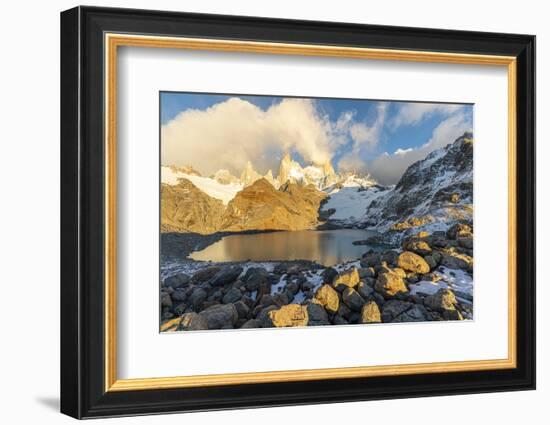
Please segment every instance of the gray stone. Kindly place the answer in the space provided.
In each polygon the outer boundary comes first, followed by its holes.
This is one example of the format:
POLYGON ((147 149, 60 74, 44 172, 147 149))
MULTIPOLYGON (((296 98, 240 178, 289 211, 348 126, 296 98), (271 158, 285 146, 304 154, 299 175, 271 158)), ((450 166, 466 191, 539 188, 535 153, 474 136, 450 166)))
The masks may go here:
POLYGON ((204 301, 206 301, 207 297, 207 293, 204 289, 200 288, 196 288, 193 292, 189 298, 188 304, 192 307, 194 311, 200 311, 201 308, 204 301))
POLYGON ((189 282, 191 278, 186 274, 182 273, 178 273, 178 274, 173 275, 164 279, 164 285, 168 287, 177 288, 184 286, 186 286, 189 282))
POLYGON ((312 326, 331 325, 328 319, 328 315, 325 309, 320 305, 315 303, 311 303, 307 305, 308 321, 308 326, 312 326))
POLYGON ((203 269, 202 269, 196 272, 195 273, 191 279, 192 282, 201 283, 199 282, 204 282, 210 279, 211 278, 221 270, 220 267, 214 266, 203 269))
POLYGON ((242 272, 243 268, 239 266, 233 266, 231 267, 225 267, 221 270, 214 276, 210 279, 209 283, 213 286, 223 286, 232 283, 239 277, 242 272))
POLYGON ((244 329, 260 328, 261 327, 261 323, 259 320, 255 319, 251 319, 247 321, 239 328, 244 329))
POLYGON ((234 303, 241 299, 242 295, 241 291, 236 288, 232 288, 224 295, 222 300, 224 304, 234 303))
POLYGON ((180 327, 184 330, 208 330, 208 324, 205 318, 196 313, 192 312, 193 313, 189 313, 183 314, 180 327))
POLYGON ((205 319, 209 329, 221 329, 225 326, 229 325, 233 326, 237 321, 239 316, 236 307, 232 304, 215 305, 206 309, 199 313, 200 316, 205 319))
POLYGON ((365 303, 365 300, 359 295, 357 291, 352 288, 347 288, 343 293, 342 297, 345 304, 353 311, 361 311, 361 309, 365 303))
POLYGON ((409 309, 414 305, 409 302, 397 300, 390 300, 385 303, 382 309, 382 315, 381 317, 383 322, 386 323, 392 322, 398 316, 409 309))

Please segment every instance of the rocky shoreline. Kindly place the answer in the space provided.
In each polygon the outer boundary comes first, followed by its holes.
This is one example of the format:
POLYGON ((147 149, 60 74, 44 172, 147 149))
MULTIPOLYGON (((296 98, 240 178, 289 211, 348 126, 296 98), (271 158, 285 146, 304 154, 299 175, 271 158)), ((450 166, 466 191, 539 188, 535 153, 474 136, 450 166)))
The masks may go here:
MULTIPOLYGON (((463 222, 450 226, 446 231, 420 232, 403 238, 399 248, 379 252, 369 251, 356 261, 329 267, 306 261, 219 264, 201 263, 184 271, 166 272, 161 280, 160 307, 162 332, 219 329, 235 329, 432 321, 472 319, 473 299, 471 288, 473 269, 473 229, 471 223, 463 222)), ((203 248, 221 238, 224 234, 199 235, 183 238, 173 234, 162 234, 162 253, 184 258, 192 251, 203 248)))

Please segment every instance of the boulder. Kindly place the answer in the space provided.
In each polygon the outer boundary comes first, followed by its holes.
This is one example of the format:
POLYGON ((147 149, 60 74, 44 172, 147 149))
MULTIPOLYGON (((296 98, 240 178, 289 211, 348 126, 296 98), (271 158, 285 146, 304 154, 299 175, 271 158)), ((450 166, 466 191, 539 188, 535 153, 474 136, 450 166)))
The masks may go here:
POLYGON ((360 279, 359 274, 357 268, 353 267, 351 269, 341 273, 335 277, 331 285, 336 289, 341 292, 347 288, 353 288, 359 283, 360 279))
POLYGON ((211 278, 209 283, 213 286, 223 286, 232 283, 239 277, 243 270, 243 268, 239 266, 233 266, 231 267, 225 267, 221 270, 215 275, 211 278))
POLYGON ((207 297, 207 291, 202 288, 196 288, 193 292, 189 298, 188 304, 192 307, 194 311, 198 311, 202 308, 202 304, 206 301, 207 297))
POLYGON ((179 330, 179 327, 182 319, 181 317, 177 317, 175 318, 167 321, 161 324, 160 329, 161 332, 174 332, 179 330))
POLYGON ((285 306, 284 306, 277 310, 270 311, 268 315, 272 322, 275 327, 286 327, 307 326, 308 322, 308 316, 307 307, 297 304, 290 304, 285 306))
POLYGON ((460 247, 468 249, 473 249, 473 238, 471 237, 459 237, 457 240, 460 247))
POLYGON ((412 306, 395 317, 392 322, 396 323, 401 322, 421 322, 430 320, 429 315, 425 307, 421 305, 413 304, 412 306))
POLYGON ((457 301, 454 293, 449 289, 444 289, 444 288, 437 291, 436 293, 425 298, 424 301, 425 306, 435 311, 442 313, 448 310, 456 310, 457 301))
POLYGON ((222 301, 225 305, 226 304, 234 303, 241 299, 242 295, 241 291, 239 289, 235 288, 231 288, 223 297, 222 301))
POLYGON ((169 294, 165 292, 161 292, 160 299, 162 308, 163 307, 167 307, 169 308, 173 306, 172 300, 169 294))
POLYGON ((405 240, 403 244, 403 249, 406 251, 410 251, 422 256, 431 254, 432 250, 428 243, 426 241, 413 238, 405 240))
POLYGON ((369 267, 367 268, 362 268, 358 269, 359 277, 362 279, 369 278, 373 278, 376 276, 376 272, 374 268, 373 267, 369 267))
POLYGON ((212 267, 205 268, 198 271, 194 273, 193 277, 191 279, 192 282, 197 283, 203 282, 209 280, 221 270, 221 268, 216 266, 212 266, 212 267))
POLYGON ((308 326, 313 326, 330 325, 327 312, 321 305, 314 303, 307 304, 308 326))
POLYGON ((338 273, 334 268, 330 267, 327 267, 321 274, 322 279, 323 277, 323 283, 328 283, 328 284, 332 283, 338 274, 338 273))
POLYGON ((164 279, 164 285, 168 287, 177 288, 179 288, 188 284, 191 279, 187 274, 182 273, 178 273, 178 274, 173 275, 164 279))
POLYGON ((423 257, 425 258, 424 259, 431 269, 432 269, 436 268, 438 264, 435 259, 432 255, 427 255, 423 257))
POLYGON ((349 324, 349 322, 341 316, 337 315, 333 317, 333 324, 336 325, 345 325, 349 324))
POLYGON ((381 257, 380 253, 370 252, 372 253, 366 253, 362 258, 360 262, 361 266, 365 268, 372 267, 379 265, 381 261, 381 257))
POLYGON ((355 289, 351 288, 346 288, 343 293, 342 298, 345 304, 353 311, 361 311, 361 309, 365 303, 365 301, 358 293, 355 289))
POLYGON ((187 292, 183 290, 179 289, 176 289, 171 295, 172 300, 182 302, 187 300, 187 292))
POLYGON ((233 326, 237 321, 239 316, 237 310, 233 304, 218 304, 210 307, 200 312, 199 314, 206 322, 208 326, 208 329, 222 329, 224 326, 229 325, 233 326))
POLYGON ((315 299, 329 312, 334 313, 338 311, 339 305, 339 297, 337 292, 329 285, 325 284, 318 289, 315 295, 315 299))
POLYGON ((373 292, 373 288, 362 281, 357 285, 356 290, 361 297, 366 300, 367 299, 371 296, 373 292))
POLYGON ((362 307, 361 312, 361 317, 360 322, 364 324, 367 323, 381 323, 381 315, 380 310, 377 304, 373 301, 369 301, 362 307))
POLYGON ((190 313, 186 313, 182 316, 181 325, 182 330, 208 330, 208 324, 204 317, 200 316, 201 315, 196 313, 192 312, 190 313))
POLYGON ((247 321, 241 326, 241 329, 246 329, 259 328, 261 327, 261 323, 259 320, 255 319, 251 319, 247 321))
POLYGON ((390 272, 381 273, 378 278, 375 285, 375 290, 379 293, 385 298, 393 297, 399 294, 403 294, 408 292, 407 288, 402 277, 395 273, 390 271, 390 272))
POLYGON ((243 301, 241 300, 234 303, 234 305, 237 311, 239 318, 247 318, 250 311, 250 307, 243 301))
POLYGON ((413 304, 409 302, 397 300, 390 300, 385 303, 382 309, 382 313, 381 318, 384 323, 388 323, 394 321, 394 319, 403 313, 411 308, 413 304))
POLYGON ((277 293, 272 296, 272 297, 274 304, 280 307, 289 303, 289 301, 288 296, 284 293, 277 293))
POLYGON ((259 288, 261 283, 265 282, 269 282, 269 273, 264 268, 258 267, 254 267, 249 269, 248 269, 243 278, 246 288, 250 291, 257 291, 259 288))
MULTIPOLYGON (((396 264, 397 259, 399 255, 397 251, 391 250, 389 250, 385 252, 380 256, 380 262, 385 262, 388 264, 396 264)), ((375 276, 371 276, 369 277, 373 277, 375 276)))
POLYGON ((447 230, 446 234, 447 238, 452 239, 456 239, 459 237, 464 237, 471 236, 473 232, 472 233, 472 228, 467 224, 460 223, 456 223, 447 230))
POLYGON ((473 271, 473 258, 465 254, 461 253, 451 250, 447 250, 442 254, 441 265, 454 269, 460 269, 468 271, 473 271))
POLYGON ((407 271, 411 271, 416 273, 425 274, 430 272, 430 267, 426 261, 419 255, 409 251, 403 251, 399 256, 397 261, 397 265, 401 268, 407 271))
POLYGON ((278 309, 275 305, 270 305, 270 306, 262 308, 258 313, 256 317, 260 323, 260 327, 265 328, 273 327, 274 325, 269 315, 270 312, 278 309))

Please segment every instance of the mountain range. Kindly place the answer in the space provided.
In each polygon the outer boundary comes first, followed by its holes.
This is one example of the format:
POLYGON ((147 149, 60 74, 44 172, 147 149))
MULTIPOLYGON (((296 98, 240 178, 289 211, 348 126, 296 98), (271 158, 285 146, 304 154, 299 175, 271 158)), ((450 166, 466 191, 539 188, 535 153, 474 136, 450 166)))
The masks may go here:
POLYGON ((373 228, 381 230, 398 230, 427 225, 434 226, 454 220, 471 220, 473 196, 473 135, 467 132, 455 141, 431 153, 425 158, 409 166, 395 186, 380 186, 369 174, 337 173, 330 163, 302 166, 287 153, 281 160, 276 178, 271 170, 263 175, 256 171, 252 163, 248 162, 238 177, 223 168, 210 176, 203 176, 191 167, 163 166, 161 170, 161 232, 192 232, 207 234, 224 231, 313 229, 322 224, 340 227, 373 228))

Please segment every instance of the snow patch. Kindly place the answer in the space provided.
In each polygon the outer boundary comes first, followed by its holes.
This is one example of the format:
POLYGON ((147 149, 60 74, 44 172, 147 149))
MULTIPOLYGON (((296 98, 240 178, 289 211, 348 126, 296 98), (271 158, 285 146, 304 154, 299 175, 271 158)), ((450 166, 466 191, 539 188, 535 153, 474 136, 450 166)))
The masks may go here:
POLYGON ((221 200, 225 206, 228 204, 244 186, 240 183, 223 184, 211 178, 188 174, 181 172, 172 170, 170 167, 162 167, 161 172, 161 182, 170 185, 177 185, 181 177, 187 179, 200 190, 213 198, 221 200))

